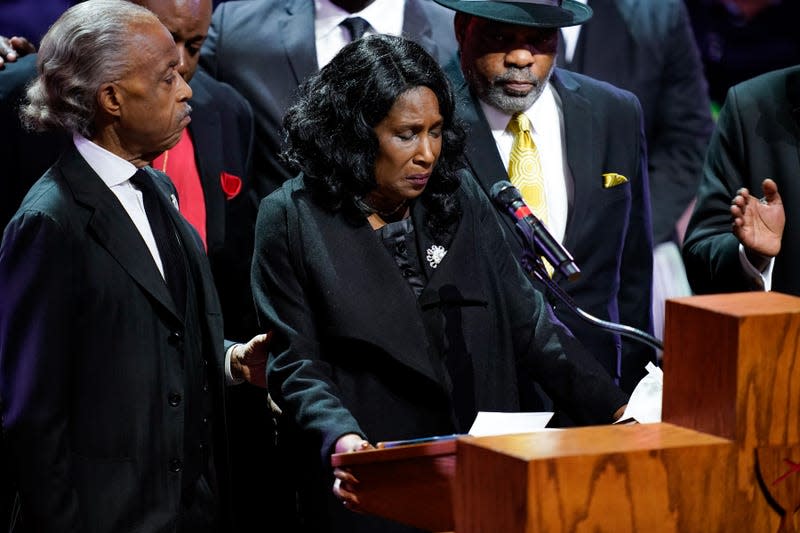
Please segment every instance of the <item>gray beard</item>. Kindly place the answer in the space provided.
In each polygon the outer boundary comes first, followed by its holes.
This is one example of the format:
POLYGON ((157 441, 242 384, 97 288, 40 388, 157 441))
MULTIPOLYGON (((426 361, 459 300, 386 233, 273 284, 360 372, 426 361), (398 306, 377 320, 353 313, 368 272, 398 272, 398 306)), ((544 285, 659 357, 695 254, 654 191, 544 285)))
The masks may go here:
POLYGON ((524 111, 530 108, 539 97, 550 79, 555 66, 555 62, 543 79, 539 79, 527 69, 509 68, 505 74, 496 77, 487 85, 476 83, 475 74, 470 75, 472 86, 476 88, 480 99, 489 105, 508 115, 524 111), (501 82, 511 80, 533 82, 533 88, 527 95, 519 96, 506 93, 501 82))

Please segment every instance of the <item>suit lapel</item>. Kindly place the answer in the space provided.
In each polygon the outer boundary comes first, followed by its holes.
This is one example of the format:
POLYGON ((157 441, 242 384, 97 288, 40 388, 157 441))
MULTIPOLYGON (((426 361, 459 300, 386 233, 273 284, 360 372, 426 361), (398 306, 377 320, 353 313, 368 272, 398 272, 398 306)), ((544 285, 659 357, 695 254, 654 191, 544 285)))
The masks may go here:
POLYGON ((563 244, 569 250, 576 248, 576 231, 574 221, 574 213, 589 213, 594 211, 588 203, 593 201, 592 192, 591 174, 593 155, 593 122, 590 103, 577 93, 578 82, 564 70, 556 69, 551 79, 554 87, 561 100, 564 120, 565 142, 565 156, 573 181, 573 193, 568 205, 568 216, 563 244))
POLYGON ((426 329, 418 312, 417 298, 377 234, 367 223, 356 225, 346 222, 342 213, 330 214, 314 210, 314 217, 319 229, 322 243, 336 243, 314 253, 326 254, 323 260, 329 267, 328 272, 334 277, 325 283, 336 293, 329 300, 336 303, 336 309, 327 309, 326 326, 340 336, 359 339, 379 347, 393 358, 437 383, 441 382, 429 359, 426 329))
POLYGON ((173 315, 177 320, 181 320, 169 291, 143 239, 117 198, 108 188, 80 155, 73 146, 65 154, 62 159, 62 170, 65 180, 75 196, 76 201, 92 212, 88 226, 89 232, 139 285, 173 315))
POLYGON ((291 67, 297 84, 301 83, 304 79, 318 70, 315 44, 314 23, 314 2, 298 0, 286 0, 287 7, 286 12, 281 14, 282 19, 278 23, 283 40, 287 60, 291 67))
POLYGON ((421 202, 416 201, 411 213, 416 235, 418 248, 417 252, 429 281, 419 299, 422 309, 441 304, 471 305, 475 304, 486 305, 487 299, 478 280, 482 279, 483 274, 477 270, 477 261, 463 261, 464 258, 476 257, 477 251, 473 246, 474 240, 464 228, 468 227, 473 213, 464 212, 458 224, 450 228, 450 238, 446 241, 434 239, 425 221, 426 212, 421 202), (447 252, 434 268, 427 256, 436 246, 447 252))

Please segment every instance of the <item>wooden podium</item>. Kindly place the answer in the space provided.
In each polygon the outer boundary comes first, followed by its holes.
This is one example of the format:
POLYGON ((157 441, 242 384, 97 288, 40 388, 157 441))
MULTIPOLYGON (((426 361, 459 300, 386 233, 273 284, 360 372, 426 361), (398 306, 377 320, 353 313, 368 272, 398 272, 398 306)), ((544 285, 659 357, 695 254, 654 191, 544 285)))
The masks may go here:
POLYGON ((334 465, 348 466, 360 480, 359 497, 364 511, 433 531, 480 532, 584 532, 591 533, 795 532, 800 526, 796 516, 800 501, 800 299, 776 293, 743 293, 685 298, 667 302, 662 423, 624 426, 602 426, 495 437, 462 437, 457 440, 338 455, 333 458, 334 465))

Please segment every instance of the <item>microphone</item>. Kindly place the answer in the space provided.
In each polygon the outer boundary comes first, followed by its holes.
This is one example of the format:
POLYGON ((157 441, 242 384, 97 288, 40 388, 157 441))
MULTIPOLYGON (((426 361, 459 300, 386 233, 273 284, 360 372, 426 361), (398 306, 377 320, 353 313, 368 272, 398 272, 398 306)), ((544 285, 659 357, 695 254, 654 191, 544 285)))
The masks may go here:
POLYGON ((490 193, 492 200, 499 206, 507 210, 515 220, 517 228, 521 231, 530 244, 534 245, 538 254, 543 256, 559 271, 569 280, 574 280, 581 274, 571 255, 550 233, 541 221, 532 212, 523 199, 518 189, 509 182, 504 180, 494 184, 490 193))

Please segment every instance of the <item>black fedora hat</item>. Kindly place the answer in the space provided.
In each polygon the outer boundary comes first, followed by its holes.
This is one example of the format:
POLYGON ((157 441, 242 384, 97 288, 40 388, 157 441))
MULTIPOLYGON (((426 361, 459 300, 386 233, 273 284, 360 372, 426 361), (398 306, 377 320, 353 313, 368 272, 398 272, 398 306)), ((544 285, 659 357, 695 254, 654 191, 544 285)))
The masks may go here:
POLYGON ((500 22, 533 27, 554 28, 579 25, 591 18, 592 14, 591 8, 584 4, 573 0, 515 0, 511 1, 501 0, 435 0, 438 4, 456 11, 500 22))

